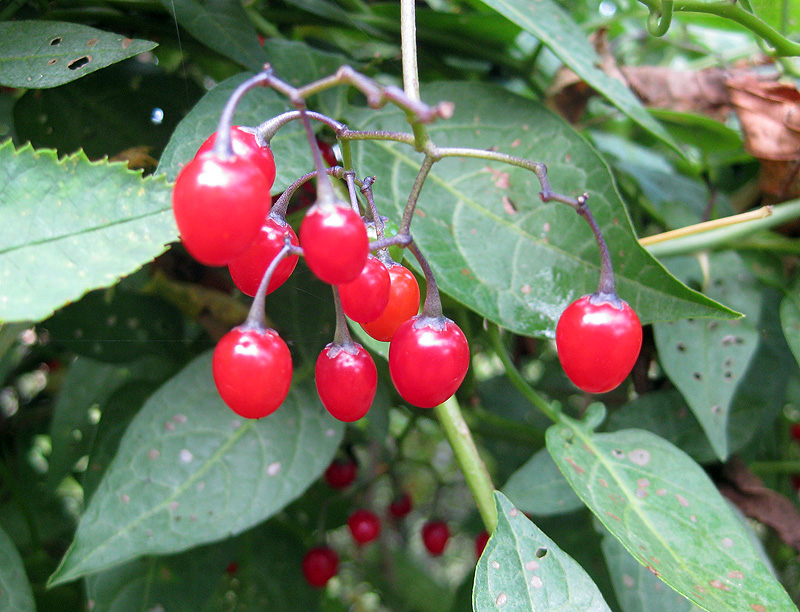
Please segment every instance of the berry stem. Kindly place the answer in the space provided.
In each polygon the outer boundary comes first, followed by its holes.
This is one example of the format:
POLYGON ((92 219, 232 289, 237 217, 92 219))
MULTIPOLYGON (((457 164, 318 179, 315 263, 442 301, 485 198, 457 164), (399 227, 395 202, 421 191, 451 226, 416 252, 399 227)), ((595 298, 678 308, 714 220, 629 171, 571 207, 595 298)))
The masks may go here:
POLYGON ((321 152, 307 114, 304 101, 298 101, 296 104, 300 113, 301 120, 306 132, 313 157, 316 171, 317 181, 317 202, 323 205, 334 205, 336 198, 332 183, 325 170, 325 166, 322 157, 321 152))
POLYGON ((231 130, 234 114, 237 106, 243 96, 251 89, 256 86, 268 84, 271 74, 271 69, 265 67, 265 70, 246 80, 237 87, 231 95, 222 111, 218 125, 217 136, 213 150, 216 155, 222 159, 226 159, 234 155, 231 143, 231 130))
POLYGON ((462 415, 458 401, 454 395, 442 404, 435 406, 434 410, 473 495, 484 525, 489 533, 493 532, 497 523, 497 514, 493 496, 494 486, 484 463, 479 454, 469 428, 462 415))
POLYGON ((437 319, 442 319, 443 313, 441 299, 433 272, 427 260, 414 242, 410 242, 408 247, 418 261, 423 272, 426 282, 426 295, 422 311, 422 316, 437 319))
POLYGON ((596 239, 601 257, 601 268, 597 294, 604 299, 615 303, 619 302, 616 293, 613 268, 610 255, 607 244, 597 223, 587 204, 588 198, 588 194, 583 194, 577 198, 578 206, 576 212, 587 221, 596 239))
POLYGON ((351 170, 346 170, 344 173, 344 178, 347 186, 351 207, 355 212, 360 214, 360 209, 356 190, 355 179, 355 173, 351 170))
POLYGON ((399 230, 398 235, 406 235, 410 233, 410 227, 422 187, 432 167, 436 160, 436 158, 430 155, 426 155, 421 165, 414 183, 411 189, 404 211, 399 230))
POLYGON ((336 321, 333 342, 334 345, 348 351, 354 347, 354 342, 350 334, 347 320, 341 302, 337 286, 332 286, 334 301, 336 321))
MULTIPOLYGON (((278 198, 273 205, 270 211, 270 216, 278 220, 285 221, 289 202, 292 196, 304 183, 317 176, 317 172, 313 171, 304 175, 293 182, 278 198)), ((330 168, 326 168, 325 172, 329 175, 340 179, 343 172, 343 168, 339 166, 335 166, 330 168)))
POLYGON ((291 253, 302 254, 302 248, 291 245, 291 239, 288 233, 284 235, 284 245, 274 258, 266 270, 260 283, 243 327, 252 329, 263 330, 268 327, 266 319, 265 302, 268 284, 274 272, 281 260, 291 253))

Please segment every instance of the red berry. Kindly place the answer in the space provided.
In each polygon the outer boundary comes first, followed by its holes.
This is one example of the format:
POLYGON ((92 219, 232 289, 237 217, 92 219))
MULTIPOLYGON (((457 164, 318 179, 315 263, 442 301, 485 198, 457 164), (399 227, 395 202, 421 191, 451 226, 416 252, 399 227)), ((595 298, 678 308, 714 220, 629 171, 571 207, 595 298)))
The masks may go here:
MULTIPOLYGON (((241 255, 231 261, 228 265, 229 271, 236 286, 244 293, 252 297, 255 295, 267 268, 284 245, 284 235, 289 233, 291 244, 299 247, 299 242, 293 229, 287 224, 268 217, 250 247, 241 255)), ((273 273, 266 292, 270 293, 285 283, 294 270, 298 259, 298 255, 289 255, 280 261, 273 273)))
POLYGON ((403 399, 414 406, 429 408, 439 405, 451 397, 459 387, 469 369, 470 357, 469 346, 461 329, 452 321, 443 317, 433 318, 419 315, 403 323, 394 335, 389 348, 389 366, 391 378, 396 389, 403 399))
POLYGON ((792 488, 796 491, 800 491, 800 474, 794 474, 792 475, 791 476, 791 482, 792 488))
POLYGON ((450 536, 449 528, 445 522, 440 520, 433 520, 428 522, 423 526, 421 534, 425 547, 432 556, 438 556, 442 554, 445 548, 450 536))
POLYGON ((358 465, 353 459, 349 459, 335 460, 329 465, 324 474, 324 480, 331 488, 339 490, 344 489, 354 482, 356 478, 358 470, 358 465))
POLYGON ((475 547, 476 559, 479 559, 483 552, 489 539, 489 535, 487 531, 483 530, 475 536, 475 547))
POLYGON ((321 154, 324 160, 328 166, 334 166, 338 165, 338 161, 334 152, 332 145, 326 141, 317 139, 317 143, 320 149, 321 154))
POLYGON ((353 343, 347 347, 330 344, 320 353, 315 366, 315 378, 317 390, 322 403, 331 415, 341 421, 352 422, 361 418, 369 411, 377 389, 377 372, 375 364, 369 353, 359 343, 353 343))
POLYGON ((337 553, 332 549, 326 546, 319 546, 308 550, 302 561, 302 571, 307 582, 312 586, 319 588, 324 587, 330 579, 337 574, 339 559, 337 553))
POLYGON ((352 209, 343 205, 324 206, 314 205, 306 214, 300 227, 300 240, 308 266, 317 277, 330 284, 338 285, 355 280, 364 268, 369 252, 369 243, 364 223, 360 216, 352 209))
POLYGON ((365 332, 375 339, 386 342, 391 341, 398 328, 405 322, 418 313, 420 302, 420 293, 419 286, 412 272, 402 265, 396 264, 388 268, 391 283, 389 299, 386 308, 376 320, 361 325, 365 332))
POLYGON ((790 426, 790 437, 795 441, 800 442, 800 423, 796 423, 790 426))
POLYGON ((409 514, 412 508, 412 501, 409 495, 404 492, 391 502, 388 509, 391 516, 396 519, 400 519, 409 514))
MULTIPOLYGON (((260 146, 254 133, 246 131, 239 126, 231 126, 231 143, 234 155, 248 159, 253 164, 259 167, 267 178, 271 188, 276 175, 276 166, 271 149, 267 146, 260 146)), ((217 135, 215 131, 199 148, 195 157, 212 150, 216 142, 217 135)))
POLYGON ((355 280, 338 286, 339 294, 343 310, 348 317, 354 321, 361 323, 369 323, 376 320, 384 311, 389 303, 391 283, 390 273, 384 264, 376 257, 369 256, 363 269, 355 280))
POLYGON ((292 375, 292 362, 290 353, 286 344, 273 329, 260 330, 241 326, 231 330, 219 341, 214 351, 212 366, 214 380, 220 396, 233 411, 245 418, 261 418, 274 412, 283 402, 288 394, 292 375))
POLYGON ((381 528, 380 520, 374 512, 364 509, 360 509, 353 512, 347 520, 348 527, 354 540, 357 544, 362 545, 372 541, 379 536, 381 528))
POLYGON ((224 265, 240 255, 252 244, 268 213, 271 203, 269 192, 271 182, 258 167, 245 157, 235 156, 224 159, 218 157, 211 151, 196 157, 183 168, 177 177, 172 196, 173 211, 183 244, 194 258, 206 265, 224 265))
POLYGON ((560 317, 556 329, 556 342, 559 359, 566 374, 577 387, 589 393, 602 393, 610 391, 620 385, 630 372, 638 356, 642 341, 642 327, 638 317, 626 302, 618 299, 614 300, 599 294, 583 296, 568 306, 560 317))

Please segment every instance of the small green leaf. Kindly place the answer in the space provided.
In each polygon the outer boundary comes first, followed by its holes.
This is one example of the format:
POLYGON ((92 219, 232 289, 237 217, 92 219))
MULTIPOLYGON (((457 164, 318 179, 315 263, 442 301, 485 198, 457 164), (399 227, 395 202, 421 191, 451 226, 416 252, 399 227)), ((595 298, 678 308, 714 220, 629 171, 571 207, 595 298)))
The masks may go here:
MULTIPOLYGON (((540 186, 532 171, 478 159, 448 157, 434 165, 422 190, 411 232, 433 267, 439 287, 460 302, 502 326, 526 336, 553 336, 558 317, 572 300, 596 290, 599 276, 598 247, 587 224, 568 206, 554 202, 544 203, 539 199, 540 186)), ((455 103, 454 118, 431 125, 427 130, 436 145, 492 150, 546 163, 553 190, 575 196, 589 192, 589 204, 609 244, 621 297, 630 303, 644 323, 695 316, 731 317, 733 312, 682 285, 639 245, 607 165, 578 133, 540 105, 493 86, 471 83, 438 83, 423 90, 423 99, 430 104, 446 99, 455 103)), ((359 174, 377 176, 373 193, 380 213, 398 217, 421 165, 421 157, 405 145, 383 141, 354 143, 355 166, 359 174)), ((377 111, 352 109, 354 128, 370 130, 408 130, 401 113, 388 109, 377 111)))
POLYGON ((21 88, 49 88, 67 83, 112 64, 154 48, 158 43, 142 40, 136 40, 76 23, 45 21, 10 21, 0 23, 0 85, 21 88))
POLYGON ((35 612, 35 603, 30 584, 28 580, 22 560, 14 544, 2 528, 0 528, 0 609, 4 612, 35 612))
POLYGON ((567 513, 582 507, 583 503, 560 472, 546 449, 541 449, 528 461, 511 476, 503 489, 503 493, 518 507, 525 513, 542 516, 567 513))
POLYGON ((147 554, 177 552, 238 533, 270 517, 303 492, 329 464, 343 433, 343 424, 331 418, 318 401, 312 381, 294 385, 286 401, 276 413, 256 422, 237 417, 220 399, 211 377, 211 352, 197 358, 150 397, 126 431, 116 455, 80 521, 74 541, 51 579, 51 584, 66 582, 147 554))
POLYGON ((639 562, 684 596, 710 612, 738 612, 747 611, 796 612, 796 608, 783 588, 764 564, 746 529, 703 470, 681 450, 651 433, 633 429, 598 435, 579 423, 562 415, 562 423, 551 427, 547 433, 547 446, 556 464, 584 502, 607 528, 639 562))
POLYGON ((744 313, 746 317, 733 321, 717 321, 687 320, 668 323, 656 323, 653 327, 661 364, 670 379, 681 392, 703 427, 717 455, 724 460, 730 453, 727 432, 731 402, 753 356, 758 348, 759 336, 758 328, 762 301, 761 290, 749 269, 734 251, 701 256, 702 264, 693 258, 683 259, 690 267, 682 266, 678 276, 686 282, 702 283, 707 274, 705 294, 744 313))
POLYGON ((503 15, 538 39, 590 86, 604 96, 621 111, 646 130, 677 150, 678 146, 665 129, 649 115, 646 109, 630 90, 620 81, 609 75, 599 68, 601 61, 585 35, 583 28, 573 21, 568 13, 552 0, 480 0, 485 4, 503 15))
POLYGON ((42 320, 68 301, 75 300, 90 289, 112 285, 121 277, 132 272, 164 251, 166 244, 176 239, 177 233, 170 205, 171 191, 163 178, 143 178, 120 163, 90 162, 82 152, 58 160, 53 150, 36 151, 27 145, 16 151, 10 140, 0 145, 0 293, 0 321, 42 320))
POLYGON ((507 610, 517 612, 540 612, 554 610, 565 612, 611 612, 596 586, 583 569, 540 530, 500 492, 495 492, 498 520, 498 524, 477 565, 473 593, 473 612, 492 612, 507 610))

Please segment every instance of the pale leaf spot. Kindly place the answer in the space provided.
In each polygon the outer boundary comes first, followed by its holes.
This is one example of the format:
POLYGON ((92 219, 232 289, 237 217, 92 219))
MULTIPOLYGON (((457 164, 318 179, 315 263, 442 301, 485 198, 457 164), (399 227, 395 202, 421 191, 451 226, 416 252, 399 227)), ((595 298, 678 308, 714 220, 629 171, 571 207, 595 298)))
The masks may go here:
POLYGON ((281 468, 281 463, 279 462, 274 462, 267 467, 267 474, 270 476, 274 476, 279 473, 279 472, 281 468))
POLYGON ((663 496, 667 494, 667 490, 664 488, 660 488, 656 490, 656 494, 659 496, 663 496))
POLYGON ((728 573, 728 577, 732 579, 739 580, 743 579, 744 577, 744 573, 738 570, 735 570, 728 573))
POLYGON ((640 487, 645 488, 649 486, 650 485, 650 481, 646 478, 641 478, 637 480, 637 485, 640 487))
POLYGON ((690 515, 690 517, 689 518, 692 523, 696 523, 697 522, 697 518, 696 515, 690 515))
POLYGON ((648 464, 650 460, 650 454, 647 450, 643 449, 636 449, 629 452, 628 455, 629 460, 633 463, 640 466, 644 466, 648 464))
POLYGON ((680 494, 676 494, 675 496, 679 504, 683 507, 688 507, 690 504, 688 500, 680 494))
POLYGON ((634 587, 636 583, 635 579, 631 576, 627 574, 623 574, 623 583, 626 587, 630 588, 634 587))
POLYGON ((121 496, 121 498, 122 502, 126 504, 129 503, 130 500, 130 496, 124 493, 121 496))
POLYGON ((496 605, 498 606, 502 606, 506 604, 507 602, 507 595, 504 593, 500 593, 502 594, 499 594, 496 600, 496 605))
POLYGON ((175 426, 174 423, 170 422, 166 422, 164 426, 164 429, 168 431, 173 431, 175 430, 175 426))
POLYGON ((518 516, 519 512, 517 508, 512 508, 509 512, 509 516, 514 517, 518 516))
POLYGON ((621 520, 620 518, 609 511, 606 511, 606 515, 607 515, 612 518, 619 522, 621 522, 621 520))
POLYGON ((187 449, 182 449, 179 454, 179 458, 180 462, 186 464, 191 462, 193 458, 192 452, 187 449))
POLYGON ((534 571, 540 567, 539 563, 537 561, 531 560, 532 561, 528 561, 525 565, 525 569, 529 571, 534 571))
POLYGON ((514 148, 518 147, 521 143, 522 142, 521 139, 517 138, 512 142, 510 146, 513 148, 514 148))
POLYGON ((328 437, 332 437, 334 436, 336 432, 332 429, 328 429, 327 431, 326 429, 325 435, 328 437))
POLYGON ((532 576, 530 580, 530 583, 532 587, 537 589, 542 587, 543 583, 542 579, 538 576, 532 576))
POLYGON ((734 544, 734 542, 732 538, 726 537, 722 539, 721 543, 724 548, 731 548, 734 544))
POLYGON ((754 611, 755 612, 766 612, 766 607, 760 604, 751 604, 751 606, 750 606, 754 611))
POLYGON ((576 473, 580 475, 584 473, 585 469, 577 464, 572 458, 568 457, 567 456, 566 460, 572 467, 576 473))
POLYGON ((495 561, 492 561, 491 565, 493 569, 499 569, 500 567, 500 566, 499 562, 495 561))
POLYGON ((174 511, 175 509, 176 511, 179 506, 179 502, 175 501, 169 503, 169 508, 174 511))
POLYGON ((598 478, 598 483, 602 486, 606 488, 609 486, 607 481, 606 480, 602 478, 598 478))
POLYGON ((521 289, 522 294, 526 295, 530 293, 531 292, 531 288, 530 285, 526 284, 521 289))
POLYGON ((152 460, 156 460, 160 456, 160 452, 158 449, 152 448, 148 453, 148 457, 152 460))
POLYGON ((173 420, 177 423, 184 424, 186 423, 188 419, 184 414, 178 413, 173 416, 173 420))
POLYGON ((709 582, 710 586, 717 589, 725 591, 730 591, 731 589, 721 581, 717 579, 714 579, 709 582))
POLYGON ((648 493, 645 489, 639 488, 638 488, 635 493, 636 497, 641 499, 645 499, 648 495, 648 493))

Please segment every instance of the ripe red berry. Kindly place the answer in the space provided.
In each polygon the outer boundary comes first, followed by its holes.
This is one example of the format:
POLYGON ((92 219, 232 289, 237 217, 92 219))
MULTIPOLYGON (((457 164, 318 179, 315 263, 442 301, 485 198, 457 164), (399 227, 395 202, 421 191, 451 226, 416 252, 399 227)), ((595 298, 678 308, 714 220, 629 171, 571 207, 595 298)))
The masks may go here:
POLYGON ((450 536, 449 528, 445 522, 440 520, 433 520, 426 523, 423 527, 421 533, 424 546, 432 556, 438 556, 442 554, 445 548, 450 536))
POLYGON ((385 310, 389 302, 391 283, 391 279, 388 269, 379 259, 373 256, 369 256, 362 271, 355 280, 338 286, 339 294, 343 310, 348 317, 354 321, 361 323, 369 323, 376 320, 385 310))
MULTIPOLYGON (((247 159, 253 164, 259 167, 268 179, 271 188, 276 175, 276 167, 272 151, 268 146, 262 147, 258 142, 254 133, 246 131, 239 126, 231 126, 231 145, 235 155, 247 159)), ((217 138, 217 132, 213 132, 200 147, 196 153, 196 157, 213 149, 217 138)))
POLYGON ((268 213, 271 203, 269 192, 272 183, 261 170, 246 157, 234 156, 224 159, 217 157, 213 151, 198 155, 184 167, 177 177, 172 196, 173 211, 183 244, 194 258, 206 265, 224 265, 240 255, 252 244, 268 213))
POLYGON ((489 535, 487 531, 483 530, 475 536, 475 547, 476 559, 479 559, 483 552, 489 539, 489 535))
POLYGON ((362 545, 372 541, 378 537, 380 533, 381 527, 380 519, 374 512, 364 509, 360 509, 353 512, 347 520, 348 527, 354 540, 357 544, 362 545))
POLYGON ((317 277, 330 284, 338 285, 355 280, 364 268, 369 252, 369 243, 363 220, 355 211, 344 205, 335 205, 327 206, 313 205, 306 214, 301 224, 300 233, 300 241, 308 266, 317 277))
MULTIPOLYGON (((289 233, 291 244, 299 247, 299 242, 293 229, 287 224, 268 217, 250 247, 241 255, 232 260, 228 265, 228 269, 235 284, 244 294, 254 297, 267 268, 284 245, 284 235, 289 233)), ((270 293, 282 285, 291 275, 298 261, 298 255, 289 255, 280 261, 273 273, 267 288, 267 293, 270 293)))
POLYGON ((790 430, 790 435, 791 439, 797 442, 800 442, 800 423, 796 423, 791 425, 790 430))
POLYGON ((412 508, 412 501, 409 495, 404 492, 393 500, 390 504, 388 509, 391 516, 396 519, 401 519, 410 513, 412 508))
POLYGON ((556 343, 559 359, 566 374, 577 387, 589 393, 602 393, 610 391, 620 385, 631 371, 639 353, 642 341, 642 327, 638 317, 628 304, 618 298, 597 294, 583 296, 569 305, 560 317, 556 329, 556 343))
POLYGON ((353 343, 347 347, 328 344, 318 357, 315 368, 315 382, 320 399, 328 412, 339 420, 351 423, 361 418, 369 411, 377 389, 377 372, 375 364, 369 353, 359 343, 353 343))
POLYGON ((330 579, 337 574, 339 559, 337 553, 332 549, 326 546, 319 546, 308 550, 302 561, 302 571, 306 580, 311 586, 319 588, 324 587, 330 579))
POLYGON ((245 418, 261 418, 274 412, 283 402, 288 394, 292 375, 292 359, 287 345, 273 329, 260 330, 241 326, 230 330, 218 343, 214 351, 212 363, 213 377, 220 396, 233 411, 245 418))
POLYGON ((459 387, 469 369, 470 357, 469 346, 461 329, 452 321, 443 317, 433 318, 419 315, 403 323, 394 335, 389 348, 389 366, 391 378, 396 389, 403 399, 413 405, 424 408, 431 408, 442 403, 451 397, 459 387))
POLYGON ((388 303, 385 309, 377 319, 368 323, 362 323, 362 329, 374 339, 386 342, 391 341, 398 328, 405 322, 418 313, 420 302, 420 293, 419 286, 412 272, 402 265, 396 264, 388 268, 391 284, 388 303))
POLYGON ((332 145, 326 141, 317 138, 317 145, 319 146, 321 154, 325 162, 329 166, 335 166, 339 164, 337 159, 332 145))
POLYGON ((358 465, 352 458, 340 459, 335 460, 329 465, 324 474, 324 481, 332 488, 338 490, 344 489, 354 482, 357 476, 358 465))

